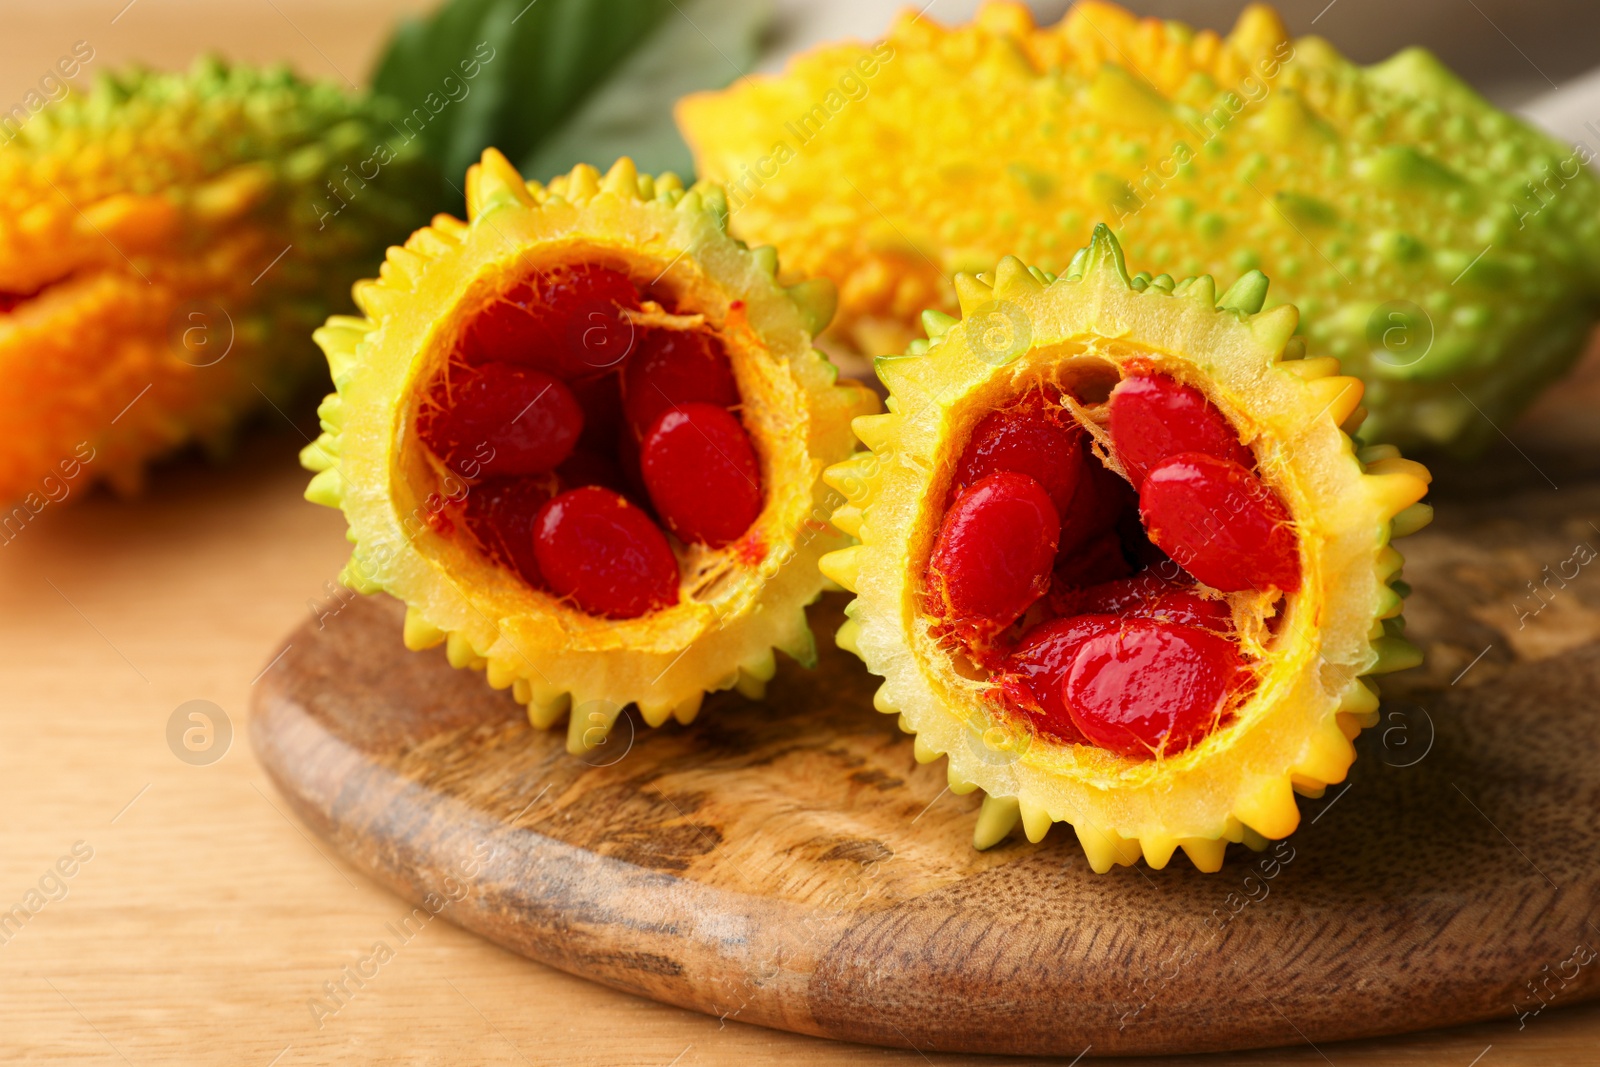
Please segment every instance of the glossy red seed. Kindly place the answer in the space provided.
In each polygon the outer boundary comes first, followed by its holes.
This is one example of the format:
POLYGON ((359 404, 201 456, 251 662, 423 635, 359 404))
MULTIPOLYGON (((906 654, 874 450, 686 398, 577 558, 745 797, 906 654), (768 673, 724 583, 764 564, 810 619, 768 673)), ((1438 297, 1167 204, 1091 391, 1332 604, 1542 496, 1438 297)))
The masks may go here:
POLYGON ((559 596, 569 597, 587 614, 616 618, 632 618, 676 604, 679 596, 679 575, 676 560, 663 533, 642 510, 609 489, 587 487, 566 491, 545 504, 534 521, 534 542, 538 565, 549 588, 559 596))
POLYGON ((1154 620, 1125 618, 1117 629, 1104 631, 1082 642, 1062 689, 1062 698, 1073 722, 1088 740, 1100 747, 1135 759, 1160 752, 1170 757, 1195 745, 1215 726, 1238 679, 1239 659, 1235 646, 1226 639, 1192 627, 1154 620))
POLYGON ((569 380, 621 365, 634 340, 635 328, 622 314, 622 309, 638 309, 638 292, 625 274, 592 264, 574 264, 543 270, 489 303, 465 328, 460 349, 468 363, 517 362, 569 380))
POLYGON ((1067 514, 1063 521, 1060 542, 1061 553, 1064 558, 1117 526, 1120 518, 1127 513, 1137 513, 1137 495, 1127 481, 1103 465, 1090 449, 1083 449, 1080 478, 1067 514))
POLYGON ((1116 453, 1134 486, 1139 486, 1149 471, 1162 461, 1179 453, 1200 452, 1237 463, 1250 470, 1255 460, 1224 416, 1200 391, 1162 375, 1150 374, 1125 377, 1111 392, 1109 403, 1109 427, 1116 453))
POLYGON ((957 492, 998 471, 1010 471, 1028 475, 1040 483, 1055 504, 1058 514, 1065 519, 1082 474, 1082 431, 1075 426, 1063 426, 1048 414, 1038 397, 1033 402, 989 413, 976 426, 957 465, 953 488, 957 492))
POLYGON ((928 587, 942 619, 981 641, 1011 625, 1047 590, 1061 525, 1053 504, 1042 486, 1031 477, 1013 472, 996 472, 963 491, 946 511, 928 566, 928 587))
POLYGON ((430 405, 419 418, 419 433, 430 448, 454 470, 464 471, 475 462, 483 476, 540 474, 553 469, 570 454, 583 428, 583 414, 571 392, 559 379, 533 369, 500 363, 454 370, 448 383, 438 382, 429 395, 430 405))
POLYGON ((1062 686, 1081 645, 1091 637, 1118 626, 1120 621, 1114 614, 1087 614, 1043 622, 1029 629, 1001 666, 994 679, 1006 704, 1028 714, 1042 731, 1062 740, 1081 743, 1085 739, 1071 719, 1061 698, 1062 686))
POLYGON ((1300 581, 1297 543, 1288 512, 1281 501, 1258 477, 1235 462, 1200 453, 1185 453, 1168 458, 1149 471, 1140 493, 1141 516, 1152 540, 1200 582, 1224 592, 1274 587, 1283 592, 1296 592, 1300 581))
POLYGON ((557 479, 551 475, 533 477, 489 478, 471 487, 465 501, 465 521, 467 527, 487 555, 498 564, 518 574, 530 585, 541 589, 544 585, 534 548, 533 523, 538 512, 558 491, 557 479))
POLYGON ((740 404, 740 396, 729 361, 719 341, 701 332, 660 329, 640 330, 635 353, 628 361, 623 378, 623 400, 626 420, 641 441, 663 413, 675 406, 699 402, 726 408, 740 404))
POLYGON ((724 408, 710 403, 690 402, 662 412, 645 437, 640 450, 641 475, 655 509, 668 529, 684 541, 720 547, 737 540, 757 518, 762 506, 760 467, 750 439, 737 419, 724 408))

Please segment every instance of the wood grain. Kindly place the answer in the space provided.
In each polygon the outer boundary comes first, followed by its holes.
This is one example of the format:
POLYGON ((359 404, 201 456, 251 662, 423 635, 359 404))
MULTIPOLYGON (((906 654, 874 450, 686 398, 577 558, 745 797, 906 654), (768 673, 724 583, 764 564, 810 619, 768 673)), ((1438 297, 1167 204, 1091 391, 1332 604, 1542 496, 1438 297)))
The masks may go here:
MULTIPOLYGON (((713 1015, 840 1039, 919 1049, 1057 1055, 1192 1052, 1351 1039, 1522 1013, 1524 1026, 1544 1002, 1600 996, 1599 864, 1600 738, 1580 725, 1600 719, 1600 646, 1581 637, 1600 597, 1575 580, 1534 617, 1510 598, 1541 560, 1565 561, 1600 508, 1600 485, 1585 480, 1551 495, 1455 501, 1436 528, 1408 544, 1420 626, 1434 666, 1396 689, 1380 729, 1366 734, 1348 785, 1304 804, 1303 830, 1262 857, 1236 846, 1221 875, 1204 876, 1183 864, 1094 876, 1068 833, 976 854, 968 845, 976 798, 948 795, 941 764, 919 767, 891 719, 871 711, 872 680, 852 657, 830 649, 814 673, 787 666, 761 706, 728 693, 711 699, 694 727, 651 731, 629 718, 615 742, 584 762, 565 755, 562 733, 531 730, 510 698, 432 653, 410 654, 400 645, 400 605, 380 599, 354 602, 323 630, 307 627, 261 684, 251 733, 260 759, 297 812, 351 862, 415 903, 432 897, 446 918, 530 957, 626 991, 713 1015), (1503 636, 1469 664, 1459 661, 1495 626, 1503 636)), ((816 629, 829 634, 842 621, 837 600, 817 609, 816 629)), ((1526 467, 1478 468, 1473 481, 1526 478, 1526 467)))
MULTIPOLYGON (((293 458, 303 439, 287 427, 257 436, 226 469, 190 460, 164 469, 147 497, 131 505, 98 494, 42 516, 0 554, 0 804, 0 900, 9 908, 78 839, 95 848, 62 901, 52 901, 0 950, 0 1063, 215 1064, 225 1067, 335 1063, 695 1067, 773 1062, 814 1066, 972 1064, 972 1057, 851 1045, 725 1021, 605 987, 515 955, 446 921, 430 921, 335 1017, 318 1021, 307 1006, 412 908, 338 857, 291 813, 246 742, 246 707, 256 678, 282 649, 283 635, 329 603, 326 589, 348 552, 339 515, 301 500, 305 477, 293 458), (165 728, 176 706, 196 698, 214 701, 235 724, 233 746, 211 766, 185 765, 166 745, 165 728)), ((1229 1055, 1226 1062, 1254 1067, 1437 1067, 1494 1066, 1599 1063, 1600 1005, 1557 1000, 1523 1027, 1510 1019, 1412 1035, 1229 1055)), ((1560 496, 1524 466, 1530 485, 1503 498, 1502 510, 1525 510, 1560 496)), ((1567 476, 1537 447, 1531 426, 1508 431, 1567 490, 1567 476)), ((1458 638, 1475 653, 1499 635, 1469 618, 1458 638)), ((1160 1060, 1161 1067, 1216 1067, 1214 1057, 1160 1060)), ((1598 582, 1572 587, 1587 606, 1600 607, 1598 582)), ((917 825, 966 801, 946 795, 917 825)), ((1460 683, 1467 686, 1501 653, 1499 644, 1460 683)))

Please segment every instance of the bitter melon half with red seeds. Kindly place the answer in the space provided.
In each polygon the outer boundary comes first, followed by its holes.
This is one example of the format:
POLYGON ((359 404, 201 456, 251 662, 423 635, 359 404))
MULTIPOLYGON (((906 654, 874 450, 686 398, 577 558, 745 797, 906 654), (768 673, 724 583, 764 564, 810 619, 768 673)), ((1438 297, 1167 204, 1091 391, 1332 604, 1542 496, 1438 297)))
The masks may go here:
POLYGON ((307 82, 286 71, 201 60, 186 74, 125 70, 52 104, 17 128, 0 132, 0 361, 0 501, 18 521, 62 495, 63 472, 133 491, 150 459, 194 441, 220 451, 244 415, 284 403, 317 368, 317 352, 308 335, 332 311, 348 305, 350 285, 387 244, 405 235, 438 201, 444 184, 420 147, 391 128, 396 104, 325 83, 307 82))
POLYGON ((626 158, 604 175, 584 165, 544 186, 524 179, 492 148, 467 176, 468 222, 441 215, 388 254, 379 279, 356 286, 362 317, 334 317, 317 333, 336 386, 320 409, 325 433, 301 457, 316 473, 307 498, 344 510, 354 551, 342 579, 358 592, 386 591, 407 603, 404 640, 415 649, 444 643, 452 665, 486 670, 490 685, 511 689, 536 726, 550 727, 569 711, 568 748, 579 754, 604 742, 619 712, 633 703, 649 725, 692 720, 706 691, 730 688, 758 697, 775 670, 774 648, 810 664, 815 650, 803 609, 825 586, 816 560, 843 540, 831 527, 823 468, 851 453, 851 418, 878 409, 877 398, 861 384, 843 381, 810 342, 832 314, 830 282, 778 286, 773 249, 749 249, 725 234, 726 202, 720 189, 639 174, 626 158))
POLYGON ((1298 306, 1308 342, 1368 384, 1363 440, 1466 449, 1498 439, 1497 430, 1574 361, 1600 312, 1600 182, 1585 165, 1593 153, 1561 144, 1488 103, 1423 49, 1406 49, 1383 63, 1358 67, 1315 36, 1292 40, 1272 9, 1252 4, 1227 37, 1081 0, 1055 26, 1037 27, 1022 4, 987 3, 970 25, 940 27, 934 13, 907 11, 883 42, 831 44, 796 58, 782 74, 746 78, 726 90, 686 98, 678 115, 702 177, 728 185, 736 236, 785 248, 790 266, 839 284, 841 304, 835 331, 869 355, 902 350, 923 308, 955 309, 948 274, 988 269, 1005 254, 1057 272, 1098 222, 1113 224, 1132 258, 1187 275, 1233 277, 1258 268, 1274 280, 1274 299, 1298 306))
POLYGON ((1180 847, 1202 871, 1219 869, 1227 841, 1262 844, 1296 829, 1296 792, 1314 796, 1346 775, 1358 731, 1377 722, 1377 697, 1369 676, 1417 664, 1420 654, 1403 638, 1401 558, 1389 542, 1426 524, 1428 471, 1387 444, 1358 451, 1349 434, 1363 416, 1360 380, 1340 375, 1332 357, 1307 358, 1292 305, 1262 311, 1268 280, 1251 271, 1219 297, 1211 278, 1128 277, 1116 239, 1102 226, 1059 279, 1007 257, 991 275, 957 275, 961 318, 927 312, 928 339, 876 364, 890 395, 887 413, 858 418, 854 428, 869 449, 830 469, 827 480, 848 498, 832 521, 860 541, 823 558, 822 570, 857 594, 837 639, 884 679, 874 702, 914 735, 918 760, 947 759, 951 789, 986 791, 974 839, 980 849, 997 843, 1019 822, 1035 842, 1056 822, 1070 823, 1096 871, 1143 859, 1161 868, 1180 847))

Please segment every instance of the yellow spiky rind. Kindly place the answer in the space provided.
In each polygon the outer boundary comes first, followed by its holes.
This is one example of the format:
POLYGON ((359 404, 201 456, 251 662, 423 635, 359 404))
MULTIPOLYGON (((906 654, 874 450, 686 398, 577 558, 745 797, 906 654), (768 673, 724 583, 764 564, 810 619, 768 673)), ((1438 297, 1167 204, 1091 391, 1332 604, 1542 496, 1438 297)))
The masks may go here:
POLYGON ((979 847, 994 844, 1019 821, 1034 841, 1055 821, 1070 822, 1097 872, 1144 857, 1158 868, 1180 847, 1204 871, 1220 867, 1224 841, 1255 843, 1289 834, 1299 822, 1294 792, 1313 794, 1344 777, 1355 754, 1349 738, 1377 721, 1377 696, 1364 676, 1412 665, 1418 654, 1386 620, 1398 619, 1400 557, 1388 541, 1420 526, 1428 471, 1388 449, 1361 459, 1341 424, 1354 405, 1331 400, 1361 388, 1331 361, 1300 360, 1292 306, 1256 311, 1217 307, 1211 279, 1136 285, 1109 230, 1101 226, 1064 279, 1043 278, 1002 263, 989 283, 974 275, 956 279, 965 319, 937 324, 923 354, 879 359, 877 367, 890 392, 887 414, 857 419, 857 432, 871 447, 830 468, 825 477, 844 497, 855 544, 822 557, 822 571, 855 593, 843 643, 884 679, 874 704, 914 732, 919 762, 946 755, 952 788, 980 786, 988 795, 974 840, 979 847), (1089 746, 1060 745, 1014 728, 997 732, 981 683, 956 672, 920 611, 921 582, 952 472, 972 425, 988 411, 1043 378, 1065 383, 1140 358, 1206 393, 1253 448, 1261 473, 1294 515, 1302 552, 1303 590, 1289 599, 1279 635, 1266 650, 1260 682, 1233 722, 1178 757, 1135 761, 1089 746), (1025 342, 997 349, 1011 329, 1025 342))
POLYGON ((1098 221, 1111 221, 1132 253, 1185 274, 1233 277, 1258 267, 1274 278, 1277 299, 1300 308, 1308 341, 1369 384, 1367 438, 1408 445, 1478 447, 1576 358, 1593 323, 1600 278, 1600 185, 1589 166, 1591 147, 1571 148, 1494 107, 1419 48, 1370 66, 1353 64, 1317 37, 1293 39, 1272 9, 1251 4, 1228 35, 1133 15, 1110 3, 1080 0, 1055 25, 1038 26, 1021 3, 985 3, 970 24, 942 26, 936 12, 907 10, 882 41, 830 43, 794 58, 784 70, 685 98, 677 116, 702 176, 728 185, 736 235, 787 249, 792 267, 837 281, 842 303, 833 330, 839 340, 871 354, 903 350, 923 308, 955 309, 947 275, 986 268, 1005 252, 1057 271, 1098 221))
POLYGON ((577 753, 601 744, 623 708, 635 703, 647 724, 693 721, 705 691, 733 688, 758 698, 775 671, 774 648, 810 664, 815 649, 803 610, 825 585, 815 562, 825 551, 848 543, 825 523, 832 501, 820 472, 852 449, 851 419, 876 409, 877 399, 859 383, 838 381, 835 369, 811 346, 812 328, 828 301, 818 286, 781 287, 771 254, 753 252, 725 233, 726 199, 713 185, 685 189, 675 177, 642 175, 624 158, 603 175, 585 165, 544 185, 526 181, 492 148, 466 176, 467 222, 441 216, 387 255, 378 279, 357 284, 354 294, 365 318, 332 318, 315 336, 327 356, 337 390, 319 408, 324 434, 301 454, 314 475, 306 496, 344 511, 354 548, 341 579, 360 592, 386 591, 408 604, 404 640, 414 650, 443 644, 454 667, 484 670, 491 685, 511 691, 537 727, 550 728, 569 712, 568 747, 577 753), (742 420, 760 456, 767 503, 742 547, 681 549, 682 600, 671 608, 636 619, 606 620, 588 616, 487 562, 468 540, 435 533, 427 517, 466 484, 450 485, 414 435, 418 388, 448 357, 462 323, 497 293, 538 267, 570 261, 575 255, 626 271, 638 282, 663 286, 721 331, 744 401, 742 420))

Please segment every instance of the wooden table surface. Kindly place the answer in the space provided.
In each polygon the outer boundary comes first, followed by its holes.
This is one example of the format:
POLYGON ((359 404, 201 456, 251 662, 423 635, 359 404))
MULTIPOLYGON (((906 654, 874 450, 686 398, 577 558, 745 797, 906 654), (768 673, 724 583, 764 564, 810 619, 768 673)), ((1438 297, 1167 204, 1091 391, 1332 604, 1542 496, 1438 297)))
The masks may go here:
MULTIPOLYGON (((322 604, 346 550, 338 515, 300 500, 305 476, 293 463, 297 438, 286 428, 256 437, 236 465, 221 471, 196 463, 168 468, 152 492, 134 505, 95 495, 72 507, 48 510, 0 552, 0 738, 0 911, 20 901, 79 841, 94 854, 0 951, 0 1057, 29 1062, 270 1064, 346 1062, 690 1065, 778 1060, 808 1063, 920 1063, 919 1054, 842 1046, 701 1016, 604 989, 514 956, 441 921, 425 927, 321 1027, 308 1002, 370 950, 411 908, 347 868, 290 818, 243 739, 251 683, 281 650, 283 637, 322 604), (185 763, 167 745, 168 718, 190 700, 213 701, 233 724, 232 746, 209 766, 185 763)), ((1546 1011, 1521 1030, 1510 1021, 1392 1040, 1252 1054, 1229 1062, 1269 1064, 1469 1064, 1488 1048, 1479 1065, 1600 1063, 1600 1005, 1546 1011)))
MULTIPOLYGON (((517 957, 443 922, 428 925, 358 988, 338 1015, 319 1019, 309 1006, 411 909, 347 868, 287 815, 245 742, 245 710, 253 681, 281 650, 284 635, 323 606, 346 551, 339 516, 299 499, 306 478, 293 461, 299 433, 281 424, 258 432, 226 470, 187 460, 165 469, 152 492, 132 505, 98 494, 48 509, 0 552, 0 811, 0 911, 45 902, 18 932, 0 931, 0 1059, 10 1062, 297 1064, 330 1062, 689 1065, 778 1061, 810 1064, 960 1062, 957 1058, 848 1046, 716 1020, 601 988, 517 957), (214 702, 234 733, 225 751, 218 730, 206 764, 168 744, 169 719, 191 700, 214 702)), ((224 5, 174 0, 61 0, 0 6, 0 99, 18 97, 58 53, 87 38, 106 65, 130 56, 177 66, 200 45, 224 43, 241 58, 291 57, 306 71, 361 76, 383 20, 420 2, 272 0, 224 5)), ((1394 1039, 1226 1057, 1231 1064, 1600 1064, 1600 1005, 1549 1009, 1520 1028, 1514 1020, 1394 1039)))

